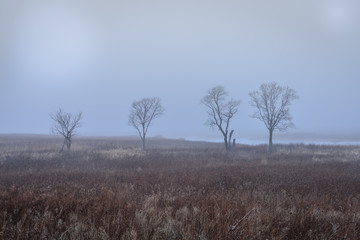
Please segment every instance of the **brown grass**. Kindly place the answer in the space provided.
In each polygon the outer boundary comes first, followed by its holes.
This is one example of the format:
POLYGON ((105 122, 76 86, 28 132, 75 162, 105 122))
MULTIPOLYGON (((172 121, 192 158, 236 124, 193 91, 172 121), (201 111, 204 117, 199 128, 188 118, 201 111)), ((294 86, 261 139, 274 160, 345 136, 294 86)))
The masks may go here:
POLYGON ((235 152, 227 153, 215 144, 195 143, 153 140, 149 145, 151 149, 144 153, 137 148, 137 141, 109 140, 79 140, 70 157, 57 153, 61 140, 11 141, 1 140, 0 145, 0 239, 360 239, 360 173, 359 146, 326 146, 302 145, 276 146, 276 153, 267 156, 265 146, 239 146, 235 152))

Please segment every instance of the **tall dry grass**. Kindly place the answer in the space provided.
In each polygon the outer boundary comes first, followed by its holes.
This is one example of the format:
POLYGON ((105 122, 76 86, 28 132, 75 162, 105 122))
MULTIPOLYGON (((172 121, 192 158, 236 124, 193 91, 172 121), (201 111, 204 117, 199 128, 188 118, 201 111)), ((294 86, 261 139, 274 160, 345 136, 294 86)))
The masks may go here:
POLYGON ((267 156, 265 146, 239 146, 235 152, 227 153, 213 145, 180 142, 175 149, 176 141, 164 142, 161 149, 155 147, 162 142, 153 142, 149 151, 143 152, 137 148, 137 142, 121 142, 124 140, 90 140, 82 139, 69 157, 57 152, 58 142, 44 141, 45 148, 39 143, 27 141, 12 145, 1 142, 0 147, 0 239, 360 239, 360 173, 359 150, 358 146, 327 146, 305 145, 276 146, 276 153, 267 156))

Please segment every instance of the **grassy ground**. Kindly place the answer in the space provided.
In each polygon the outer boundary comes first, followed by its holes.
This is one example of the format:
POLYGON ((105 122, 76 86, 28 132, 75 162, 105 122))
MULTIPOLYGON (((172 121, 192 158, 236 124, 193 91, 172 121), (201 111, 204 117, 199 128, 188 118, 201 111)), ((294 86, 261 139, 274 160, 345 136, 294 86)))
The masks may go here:
POLYGON ((356 146, 329 146, 299 145, 275 146, 275 153, 270 156, 266 154, 266 146, 238 146, 234 152, 224 153, 222 144, 168 140, 149 140, 149 151, 144 152, 139 149, 140 142, 133 140, 115 139, 81 139, 74 142, 72 155, 67 156, 57 152, 61 145, 61 139, 48 138, 6 137, 2 136, 0 143, 0 239, 360 239, 360 148, 356 146))

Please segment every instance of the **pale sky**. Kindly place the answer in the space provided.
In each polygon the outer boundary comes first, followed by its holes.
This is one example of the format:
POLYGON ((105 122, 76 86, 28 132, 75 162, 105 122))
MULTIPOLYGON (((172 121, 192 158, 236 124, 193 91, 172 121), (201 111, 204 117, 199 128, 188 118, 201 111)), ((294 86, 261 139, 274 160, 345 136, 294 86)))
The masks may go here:
POLYGON ((326 136, 341 135, 345 142, 349 136, 360 135, 360 0, 303 0, 299 1, 277 0, 251 0, 247 1, 235 0, 129 1, 114 0, 52 1, 0 0, 0 133, 28 133, 49 134, 52 123, 48 115, 60 107, 67 112, 83 112, 83 127, 78 131, 82 135, 104 135, 119 136, 136 135, 136 130, 126 124, 131 103, 144 97, 160 97, 166 110, 162 117, 155 120, 149 132, 149 136, 161 135, 167 137, 200 138, 221 138, 220 133, 206 126, 206 109, 199 103, 207 90, 217 85, 223 85, 231 97, 242 101, 237 117, 233 120, 231 128, 235 130, 234 136, 239 139, 268 135, 264 124, 249 117, 253 111, 249 105, 249 92, 257 89, 261 83, 275 81, 282 85, 287 85, 297 91, 300 97, 291 108, 295 128, 288 131, 287 135, 306 134, 326 136))

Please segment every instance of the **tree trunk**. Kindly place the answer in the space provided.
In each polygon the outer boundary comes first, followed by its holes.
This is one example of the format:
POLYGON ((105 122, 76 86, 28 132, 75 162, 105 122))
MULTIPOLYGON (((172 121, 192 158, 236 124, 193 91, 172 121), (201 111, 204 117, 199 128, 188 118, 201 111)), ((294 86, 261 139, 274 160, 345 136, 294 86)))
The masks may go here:
POLYGON ((228 147, 227 137, 225 136, 224 137, 225 148, 227 152, 229 150, 228 147))
POLYGON ((272 139, 273 135, 273 131, 271 128, 269 131, 269 147, 268 148, 270 149, 268 149, 271 154, 272 151, 273 144, 272 139))
POLYGON ((145 135, 143 135, 142 140, 142 150, 146 151, 144 150, 146 150, 145 139, 145 135))
POLYGON ((67 147, 67 154, 70 154, 71 144, 71 140, 69 139, 67 139, 67 145, 66 143, 67 147))
POLYGON ((229 133, 228 144, 228 149, 230 152, 231 148, 231 140, 234 130, 231 130, 230 135, 229 133))
POLYGON ((140 136, 141 136, 142 142, 142 150, 145 151, 146 149, 146 145, 145 143, 146 139, 145 141, 146 135, 146 130, 145 123, 142 123, 142 132, 140 136))

